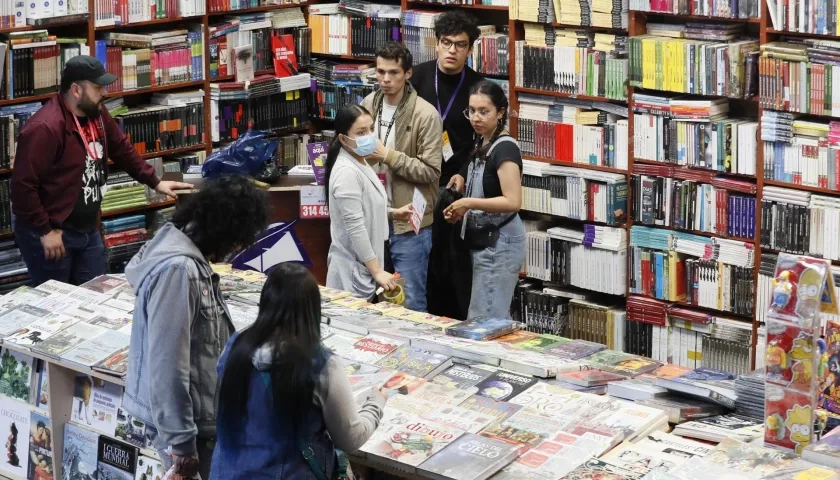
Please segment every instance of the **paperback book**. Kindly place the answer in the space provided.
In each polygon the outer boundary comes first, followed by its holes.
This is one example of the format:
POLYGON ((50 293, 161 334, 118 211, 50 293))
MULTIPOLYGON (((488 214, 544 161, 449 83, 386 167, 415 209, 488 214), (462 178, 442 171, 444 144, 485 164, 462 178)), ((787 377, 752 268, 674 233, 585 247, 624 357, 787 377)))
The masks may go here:
POLYGON ((138 449, 135 447, 102 435, 99 437, 97 461, 98 478, 104 478, 110 480, 135 480, 137 464, 138 449))
POLYGON ((439 384, 468 391, 474 393, 478 391, 477 385, 487 378, 492 375, 492 371, 483 369, 479 366, 473 367, 459 364, 455 364, 442 373, 431 379, 433 383, 439 384))
POLYGON ((88 429, 68 422, 64 428, 64 449, 62 463, 65 478, 74 479, 98 479, 97 456, 99 434, 88 429))
POLYGON ((451 336, 479 341, 484 341, 491 340, 511 333, 520 329, 520 323, 509 319, 487 318, 461 322, 456 325, 446 328, 446 334, 451 336))
POLYGON ((38 412, 32 410, 31 415, 29 437, 29 452, 28 479, 51 479, 53 470, 52 437, 52 432, 51 423, 49 417, 38 412))
POLYGON ((486 396, 496 401, 506 401, 513 398, 538 381, 532 377, 526 376, 504 371, 497 371, 477 385, 478 389, 478 395, 486 396))
POLYGON ((385 428, 380 427, 361 449, 369 456, 375 457, 387 464, 393 465, 397 468, 404 468, 405 466, 416 467, 440 451, 463 434, 461 430, 407 414, 401 422, 393 422, 385 428))
POLYGON ((734 410, 736 396, 734 378, 733 374, 719 370, 706 367, 701 367, 673 379, 659 378, 655 381, 657 385, 673 391, 709 400, 734 410))
POLYGON ((518 446, 497 440, 480 436, 470 433, 466 433, 454 441, 439 453, 423 463, 419 469, 421 473, 434 479, 447 480, 486 480, 516 458, 519 452, 518 446))
POLYGON ((417 377, 426 378, 431 378, 450 367, 452 363, 451 357, 407 345, 403 345, 377 363, 377 365, 387 369, 400 371, 417 377))
POLYGON ((113 435, 116 430, 118 412, 121 402, 123 390, 121 386, 109 383, 101 379, 78 373, 75 380, 71 412, 71 421, 91 428, 105 435, 113 435))
POLYGON ((5 438, 5 454, 3 459, 0 463, 0 476, 4 475, 15 478, 26 478, 29 464, 30 442, 29 435, 31 427, 31 412, 29 406, 12 399, 0 397, 0 437, 5 438))

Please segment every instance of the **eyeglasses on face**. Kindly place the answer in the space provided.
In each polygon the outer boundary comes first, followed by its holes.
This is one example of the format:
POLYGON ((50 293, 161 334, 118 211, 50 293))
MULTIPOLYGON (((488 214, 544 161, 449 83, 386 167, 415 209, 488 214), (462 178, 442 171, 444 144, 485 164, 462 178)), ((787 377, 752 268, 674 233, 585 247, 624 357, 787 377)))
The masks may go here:
POLYGON ((476 117, 480 119, 485 120, 491 116, 493 112, 486 110, 476 110, 468 108, 463 111, 464 116, 468 119, 471 119, 472 117, 476 117))
POLYGON ((469 41, 464 41, 452 42, 451 40, 444 38, 439 40, 440 45, 445 49, 448 50, 454 45, 457 52, 462 52, 469 47, 469 41))

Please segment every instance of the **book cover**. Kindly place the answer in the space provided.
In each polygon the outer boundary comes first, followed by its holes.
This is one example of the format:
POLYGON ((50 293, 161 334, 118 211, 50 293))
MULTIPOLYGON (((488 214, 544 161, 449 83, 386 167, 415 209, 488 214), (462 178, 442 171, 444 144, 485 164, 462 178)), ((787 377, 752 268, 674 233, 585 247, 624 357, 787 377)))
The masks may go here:
POLYGON ((357 339, 350 344, 348 340, 354 338, 351 336, 342 336, 334 335, 324 340, 324 343, 327 347, 332 348, 335 353, 345 358, 362 363, 375 364, 380 360, 385 357, 404 344, 405 342, 398 340, 377 335, 370 335, 363 337, 356 337, 357 339))
POLYGON ((521 444, 525 446, 524 450, 534 446, 541 441, 553 437, 562 431, 569 424, 571 419, 546 414, 527 407, 521 409, 503 421, 491 424, 479 433, 482 435, 521 444))
POLYGON ((281 35, 271 35, 271 46, 273 54, 273 61, 275 76, 281 78, 292 76, 298 74, 298 65, 295 50, 295 42, 293 34, 285 34, 281 35))
POLYGON ((606 372, 598 370, 586 370, 582 371, 558 374, 557 379, 563 381, 577 385, 584 386, 590 386, 603 385, 615 381, 620 381, 625 379, 625 377, 610 372, 606 372))
POLYGON ((63 353, 77 346, 85 341, 103 333, 107 330, 101 327, 88 324, 84 322, 78 322, 52 335, 45 341, 33 346, 33 350, 41 353, 45 355, 58 358, 63 353))
POLYGON ((664 411, 668 416, 669 423, 680 424, 688 421, 722 414, 726 412, 726 408, 719 404, 714 403, 692 398, 671 395, 667 396, 659 397, 643 400, 637 400, 635 403, 664 411))
POLYGON ((385 429, 379 428, 361 449, 368 454, 415 467, 427 460, 462 435, 463 431, 415 416, 407 416, 401 423, 392 423, 385 429))
POLYGON ((135 480, 159 480, 163 479, 166 472, 164 471, 163 466, 160 461, 151 458, 143 455, 140 455, 137 462, 137 468, 135 480))
POLYGON ((7 349, 3 349, 2 357, 0 357, 0 367, 2 370, 0 377, 0 394, 28 403, 31 397, 31 392, 33 381, 33 375, 35 375, 35 363, 32 357, 18 352, 7 349))
POLYGON ((97 465, 98 473, 98 478, 112 480, 135 480, 138 453, 138 449, 131 445, 100 435, 98 443, 97 465))
POLYGON ((669 472, 693 457, 704 457, 712 451, 713 447, 709 445, 697 442, 659 431, 657 431, 635 442, 624 442, 603 456, 602 459, 618 466, 637 473, 644 474, 652 470, 669 472))
POLYGON ((561 478, 570 472, 590 458, 590 454, 586 451, 571 445, 567 445, 546 440, 517 458, 514 462, 503 468, 501 472, 492 478, 495 480, 541 480, 561 478))
POLYGON ((242 82, 253 79, 255 74, 254 65, 254 55, 253 46, 250 44, 236 46, 233 51, 235 59, 235 78, 236 82, 242 82))
POLYGON ((36 399, 36 406, 41 409, 48 410, 49 406, 49 400, 50 396, 49 391, 49 386, 48 369, 46 363, 42 362, 40 365, 40 371, 39 384, 36 399))
POLYGON ((120 406, 123 391, 121 386, 106 382, 101 379, 77 373, 74 386, 74 397, 72 401, 71 420, 81 425, 86 426, 106 435, 113 435, 116 430, 118 410, 120 406))
POLYGON ((0 397, 0 438, 5 438, 4 447, 4 454, 0 460, 0 477, 4 474, 16 478, 26 478, 28 469, 30 445, 29 437, 31 418, 30 407, 14 399, 0 397))
POLYGON ((759 477, 760 478, 773 473, 791 463, 799 457, 795 454, 774 449, 749 444, 732 439, 724 439, 704 458, 708 461, 724 467, 759 477))
POLYGON ((521 324, 509 319, 501 319, 489 318, 487 319, 465 321, 446 328, 446 334, 451 336, 479 341, 491 340, 511 333, 519 329, 521 324))
POLYGON ((725 438, 732 438, 740 441, 749 442, 764 435, 764 421, 734 414, 726 415, 712 416, 680 424, 675 428, 675 434, 711 441, 720 441, 725 438))
POLYGON ((498 402, 488 397, 475 394, 471 396, 460 405, 463 408, 492 416, 498 422, 503 421, 515 413, 523 407, 521 406, 506 402, 498 402))
POLYGON ((79 479, 88 480, 97 478, 97 455, 99 434, 83 427, 67 422, 64 428, 64 450, 62 460, 64 479, 79 479))
POLYGON ((22 328, 42 318, 47 316, 51 313, 47 310, 28 305, 18 305, 10 310, 4 311, 0 317, 0 337, 5 337, 22 328))
POLYGON ((668 394, 668 390, 662 387, 657 386, 647 381, 638 379, 626 379, 621 381, 610 382, 607 386, 607 391, 610 396, 633 401, 637 400, 654 398, 663 396, 668 394))
POLYGON ((399 394, 404 395, 408 395, 422 387, 427 381, 424 379, 400 372, 395 372, 384 384, 382 388, 389 391, 389 395, 399 394))
POLYGON ((543 353, 560 357, 572 360, 575 360, 588 357, 607 348, 606 346, 598 343, 575 339, 567 343, 559 345, 546 349, 543 353))
MULTIPOLYGON (((326 166, 326 159, 329 147, 329 142, 313 142, 308 144, 307 145, 307 150, 309 162, 312 167, 316 182, 319 185, 323 185, 325 180, 326 166)), ((337 296, 334 293, 330 298, 335 299, 342 298, 341 296, 337 296)), ((322 299, 325 296, 322 290, 322 299)), ((276 69, 276 61, 275 59, 275 71, 276 69)))
POLYGON ((473 393, 478 391, 477 385, 490 376, 494 372, 477 367, 472 367, 459 364, 455 364, 442 373, 432 378, 432 382, 438 384, 469 391, 473 393))
POLYGON ((470 433, 466 433, 449 445, 439 453, 423 463, 419 469, 422 473, 431 474, 436 478, 444 478, 456 480, 480 480, 487 479, 518 456, 518 446, 470 433))
POLYGON ((31 414, 29 436, 29 452, 28 479, 35 480, 53 480, 53 456, 51 448, 52 432, 51 423, 49 417, 33 410, 31 414))
POLYGON ((591 420, 592 423, 623 432, 625 439, 632 440, 639 434, 645 433, 651 429, 658 426, 662 429, 667 429, 667 415, 659 409, 645 406, 630 402, 617 401, 614 405, 618 407, 605 410, 591 420))
POLYGON ((511 399, 511 403, 526 407, 533 408, 551 414, 559 414, 565 412, 579 398, 583 395, 571 390, 544 382, 537 382, 529 388, 511 399))
POLYGON ((706 367, 701 367, 673 379, 657 378, 656 384, 670 390, 707 399, 720 404, 729 408, 735 408, 735 390, 734 375, 728 372, 706 367))
POLYGON ((142 448, 146 448, 146 426, 144 422, 133 416, 122 408, 119 408, 117 414, 117 422, 114 434, 114 437, 127 443, 142 448))
POLYGON ((471 396, 470 392, 449 386, 426 382, 410 394, 411 396, 417 398, 439 405, 459 405, 471 396))
POLYGON ((390 370, 395 370, 409 374, 417 377, 426 378, 432 377, 444 369, 448 368, 452 364, 451 357, 407 345, 403 345, 387 356, 377 362, 377 365, 390 370))
POLYGON ((350 296, 349 292, 323 286, 319 286, 320 295, 321 295, 322 302, 331 302, 338 299, 350 296))
POLYGON ((425 414, 424 417, 436 422, 443 424, 471 433, 477 433, 482 430, 495 420, 493 416, 454 405, 441 405, 432 411, 425 414))
POLYGON ((600 459, 587 459, 585 462, 561 478, 561 480, 639 480, 645 475, 636 473, 600 459))
POLYGON ((130 335, 124 334, 114 330, 107 330, 101 334, 84 342, 62 354, 60 357, 63 360, 87 367, 91 367, 105 360, 116 352, 129 347, 130 339, 130 335))
POLYGON ((124 376, 127 373, 129 346, 115 352, 104 360, 94 365, 94 369, 120 376, 124 376))
POLYGON ((81 287, 98 293, 104 294, 111 293, 122 287, 126 287, 128 284, 127 280, 109 275, 101 275, 81 285, 81 287))
POLYGON ((339 357, 348 375, 368 375, 373 374, 379 372, 384 369, 378 366, 366 364, 346 359, 342 357, 339 357))
POLYGON ((486 396, 496 401, 506 401, 513 398, 538 381, 532 377, 526 376, 503 371, 497 371, 478 384, 478 395, 486 396))
POLYGON ((76 318, 56 313, 52 313, 48 315, 40 318, 28 325, 17 330, 8 336, 4 338, 4 342, 10 342, 22 346, 31 347, 44 341, 52 335, 61 330, 70 326, 80 320, 76 318))

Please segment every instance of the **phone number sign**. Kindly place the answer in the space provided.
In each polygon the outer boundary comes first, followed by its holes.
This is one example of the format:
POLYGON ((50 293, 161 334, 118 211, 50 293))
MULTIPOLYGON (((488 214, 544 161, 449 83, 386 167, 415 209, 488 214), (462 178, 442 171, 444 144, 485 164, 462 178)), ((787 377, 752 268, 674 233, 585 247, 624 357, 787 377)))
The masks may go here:
POLYGON ((300 193, 300 219, 318 219, 329 218, 329 211, 324 186, 311 186, 307 185, 302 187, 300 193))

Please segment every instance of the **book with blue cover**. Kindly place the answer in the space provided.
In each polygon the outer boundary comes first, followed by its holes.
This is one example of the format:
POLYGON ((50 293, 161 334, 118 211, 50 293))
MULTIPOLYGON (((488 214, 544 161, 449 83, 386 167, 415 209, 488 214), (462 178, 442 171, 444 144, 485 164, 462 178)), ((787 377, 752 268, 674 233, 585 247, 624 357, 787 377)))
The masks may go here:
POLYGON ((462 322, 446 329, 447 335, 479 341, 491 340, 511 333, 520 329, 520 323, 509 319, 491 318, 480 319, 462 322))
POLYGON ((734 409, 736 396, 734 374, 724 371, 706 367, 701 367, 673 379, 661 378, 656 378, 656 384, 669 390, 706 399, 721 405, 734 409))

